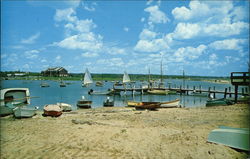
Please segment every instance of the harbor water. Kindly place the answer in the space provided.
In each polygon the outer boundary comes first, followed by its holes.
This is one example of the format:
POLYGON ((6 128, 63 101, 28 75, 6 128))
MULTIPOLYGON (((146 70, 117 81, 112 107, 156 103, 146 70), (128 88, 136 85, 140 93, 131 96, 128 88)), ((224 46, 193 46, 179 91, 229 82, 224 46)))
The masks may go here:
MULTIPOLYGON (((81 87, 81 81, 65 81, 68 85, 65 87, 60 87, 58 81, 42 81, 48 83, 51 87, 40 87, 41 81, 39 80, 2 80, 1 83, 1 89, 8 88, 29 88, 31 96, 36 98, 31 98, 31 104, 28 106, 31 107, 37 106, 41 109, 47 104, 54 104, 60 102, 71 104, 73 107, 73 109, 77 109, 76 104, 83 96, 87 99, 92 101, 92 108, 102 107, 104 102, 108 96, 106 95, 89 95, 88 92, 91 88, 95 91, 106 91, 114 87, 112 82, 104 82, 104 87, 97 87, 94 83, 88 87, 81 87)), ((187 95, 182 94, 168 95, 156 95, 142 94, 138 92, 133 95, 131 92, 121 92, 120 95, 112 95, 108 97, 113 100, 115 106, 127 106, 127 101, 153 101, 160 102, 173 100, 177 99, 177 98, 181 100, 181 105, 187 107, 204 107, 208 98, 207 94, 187 95)), ((219 91, 224 91, 225 88, 232 87, 231 91, 234 91, 234 87, 230 84, 223 84, 215 83, 200 81, 191 81, 187 80, 185 83, 185 89, 188 85, 192 89, 194 85, 198 89, 200 85, 202 89, 207 90, 210 86, 212 91, 214 87, 219 91)), ((184 85, 183 80, 178 80, 175 79, 171 80, 165 80, 165 86, 168 87, 171 85, 171 87, 179 87, 184 85)), ((221 94, 216 94, 216 98, 221 98, 225 95, 221 94)), ((135 83, 136 88, 141 86, 140 81, 135 83)))

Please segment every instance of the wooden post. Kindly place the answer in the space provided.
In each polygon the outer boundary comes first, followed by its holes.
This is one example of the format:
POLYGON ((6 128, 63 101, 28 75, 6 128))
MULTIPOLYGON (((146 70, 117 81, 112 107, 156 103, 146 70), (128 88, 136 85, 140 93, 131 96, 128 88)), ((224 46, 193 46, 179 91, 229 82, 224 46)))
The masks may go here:
POLYGON ((229 87, 229 95, 230 99, 232 96, 231 91, 231 87, 229 87))
POLYGON ((244 88, 242 88, 242 95, 244 95, 244 88))
POLYGON ((180 85, 180 95, 182 95, 182 85, 180 85))
POLYGON ((193 91, 195 91, 195 86, 193 86, 193 91))
POLYGON ((176 89, 176 84, 174 86, 176 89))
POLYGON ((246 86, 245 89, 246 95, 248 92, 248 88, 246 86))
POLYGON ((235 103, 237 103, 238 91, 238 85, 235 85, 235 103))
POLYGON ((189 86, 187 84, 187 88, 186 95, 189 95, 189 91, 187 90, 189 90, 189 86))
POLYGON ((210 91, 211 87, 209 87, 208 90, 208 97, 210 97, 210 91))
POLYGON ((224 97, 225 100, 226 98, 227 92, 227 88, 225 88, 224 97))
POLYGON ((202 94, 201 89, 201 85, 199 85, 200 94, 201 92, 202 94))
POLYGON ((213 87, 214 91, 213 95, 215 99, 216 98, 215 87, 214 85, 214 89, 213 87))

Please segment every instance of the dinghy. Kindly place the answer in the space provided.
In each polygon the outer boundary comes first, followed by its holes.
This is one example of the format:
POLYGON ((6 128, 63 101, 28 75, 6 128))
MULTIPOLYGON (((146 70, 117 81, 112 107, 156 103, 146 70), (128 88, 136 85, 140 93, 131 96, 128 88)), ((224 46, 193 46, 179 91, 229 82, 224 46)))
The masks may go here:
POLYGON ((233 128, 224 126, 220 126, 219 129, 215 129, 213 130, 209 133, 207 141, 209 142, 226 145, 227 146, 238 149, 248 151, 250 150, 249 141, 249 128, 233 128))
POLYGON ((72 111, 72 105, 65 103, 57 103, 57 106, 58 104, 60 108, 61 108, 63 112, 67 112, 72 111))
POLYGON ((160 104, 160 108, 175 108, 180 107, 180 100, 178 99, 175 100, 166 102, 161 102, 160 104))
POLYGON ((36 112, 38 108, 38 107, 33 108, 29 108, 25 106, 23 107, 17 107, 13 109, 15 119, 16 118, 30 118, 34 116, 35 114, 36 116, 36 112))
POLYGON ((103 102, 103 106, 106 107, 113 107, 114 105, 114 101, 110 100, 109 96, 108 98, 107 96, 107 100, 103 102))
POLYGON ((61 114, 62 116, 62 110, 60 106, 56 104, 47 104, 49 105, 45 105, 44 108, 44 114, 42 115, 46 116, 59 117, 61 114))
POLYGON ((82 99, 78 101, 77 102, 77 107, 81 108, 85 108, 86 109, 91 108, 92 101, 86 100, 84 96, 82 96, 82 99))

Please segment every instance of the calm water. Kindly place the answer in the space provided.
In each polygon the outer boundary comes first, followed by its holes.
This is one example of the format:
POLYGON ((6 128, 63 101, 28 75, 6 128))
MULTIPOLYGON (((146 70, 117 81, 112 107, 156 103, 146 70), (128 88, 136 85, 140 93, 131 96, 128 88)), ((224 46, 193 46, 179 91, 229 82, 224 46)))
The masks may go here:
MULTIPOLYGON (((76 102, 83 96, 88 99, 93 101, 91 108, 102 107, 104 100, 108 97, 105 95, 88 95, 88 90, 92 89, 96 91, 105 91, 109 88, 112 88, 113 83, 109 82, 105 82, 103 87, 97 87, 93 84, 88 87, 81 87, 81 81, 64 81, 71 83, 65 87, 59 87, 59 82, 55 81, 46 81, 51 87, 42 88, 40 87, 41 81, 37 80, 37 81, 10 80, 9 80, 5 80, 1 81, 1 88, 12 88, 16 87, 25 88, 29 88, 31 96, 37 96, 40 98, 32 98, 30 107, 38 106, 41 110, 45 104, 54 104, 58 102, 62 102, 72 104, 76 110, 76 102)), ((166 101, 173 100, 177 98, 181 99, 181 105, 188 107, 199 107, 205 106, 206 101, 208 96, 196 96, 178 95, 180 94, 174 95, 142 95, 138 94, 133 96, 128 92, 125 96, 122 92, 121 95, 110 96, 115 102, 115 106, 126 106, 127 101, 131 100, 140 101, 166 101)), ((198 81, 185 81, 185 85, 189 85, 189 88, 193 88, 195 85, 197 89, 201 85, 203 89, 208 89, 210 86, 212 90, 215 85, 217 91, 218 90, 224 91, 225 88, 232 87, 232 92, 234 87, 230 84, 221 84, 213 83, 198 81)), ((181 80, 166 80, 165 82, 167 87, 170 81, 172 87, 182 85, 183 81, 181 80)), ((223 94, 216 94, 216 98, 223 97, 223 94)), ((139 87, 140 83, 138 81, 135 86, 139 87)))

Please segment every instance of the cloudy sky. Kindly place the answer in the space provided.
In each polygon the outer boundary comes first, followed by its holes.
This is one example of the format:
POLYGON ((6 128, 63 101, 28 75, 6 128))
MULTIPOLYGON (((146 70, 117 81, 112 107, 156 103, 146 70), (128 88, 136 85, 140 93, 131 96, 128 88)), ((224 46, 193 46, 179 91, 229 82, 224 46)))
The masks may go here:
POLYGON ((15 70, 39 72, 49 67, 62 66, 69 70, 69 72, 78 73, 84 72, 86 67, 93 73, 122 73, 126 70, 129 74, 134 73, 147 74, 150 67, 151 73, 159 74, 161 59, 163 63, 164 75, 176 75, 181 74, 184 69, 187 75, 224 76, 229 76, 230 72, 237 71, 247 71, 249 58, 249 1, 156 1, 63 1, 59 2, 53 1, 41 1, 37 2, 32 0, 14 1, 2 0, 2 32, 1 71, 15 70))

